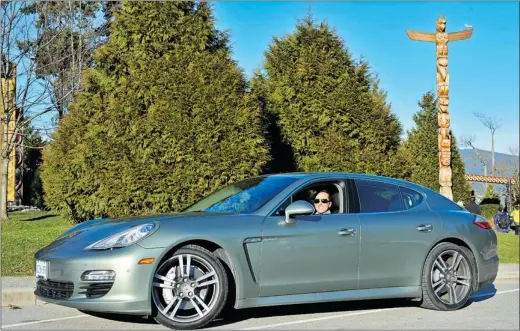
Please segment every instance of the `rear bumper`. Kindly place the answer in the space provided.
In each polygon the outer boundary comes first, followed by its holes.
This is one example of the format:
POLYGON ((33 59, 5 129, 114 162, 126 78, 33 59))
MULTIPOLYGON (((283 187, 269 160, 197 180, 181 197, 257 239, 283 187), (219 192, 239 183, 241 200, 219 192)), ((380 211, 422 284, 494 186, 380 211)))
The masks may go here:
POLYGON ((499 263, 499 259, 497 255, 493 258, 488 260, 484 263, 479 266, 478 275, 479 284, 478 285, 478 290, 484 288, 493 283, 496 279, 498 273, 499 263))

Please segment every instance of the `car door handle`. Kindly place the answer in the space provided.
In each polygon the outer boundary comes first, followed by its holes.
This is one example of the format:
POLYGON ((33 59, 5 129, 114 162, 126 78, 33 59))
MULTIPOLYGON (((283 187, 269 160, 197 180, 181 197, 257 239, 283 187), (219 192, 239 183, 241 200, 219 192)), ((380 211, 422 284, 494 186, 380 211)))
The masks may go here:
POLYGON ((428 224, 421 224, 423 225, 418 225, 416 228, 417 231, 424 232, 431 232, 432 230, 432 225, 428 224))
POLYGON ((338 231, 338 235, 343 236, 355 236, 356 232, 357 231, 353 228, 348 228, 346 229, 342 229, 338 231))

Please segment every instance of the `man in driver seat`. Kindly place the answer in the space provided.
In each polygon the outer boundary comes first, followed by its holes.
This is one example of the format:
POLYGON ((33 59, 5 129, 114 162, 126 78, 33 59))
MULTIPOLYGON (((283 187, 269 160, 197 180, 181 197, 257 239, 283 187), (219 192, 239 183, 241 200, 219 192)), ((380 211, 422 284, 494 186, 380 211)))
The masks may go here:
POLYGON ((331 213, 330 209, 332 205, 332 202, 330 198, 330 193, 326 190, 321 190, 315 197, 313 200, 314 205, 315 209, 315 214, 329 214, 331 213))

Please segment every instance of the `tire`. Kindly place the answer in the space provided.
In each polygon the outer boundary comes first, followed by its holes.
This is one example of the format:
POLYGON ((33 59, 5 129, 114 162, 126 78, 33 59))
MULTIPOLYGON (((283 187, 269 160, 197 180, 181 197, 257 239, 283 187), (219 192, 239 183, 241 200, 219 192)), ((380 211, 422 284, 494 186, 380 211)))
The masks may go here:
POLYGON ((476 262, 474 257, 470 250, 465 247, 451 243, 443 242, 434 247, 430 252, 427 257, 424 265, 422 277, 422 297, 421 308, 444 311, 453 311, 462 308, 467 302, 476 287, 478 281, 477 274, 476 262), (450 270, 453 266, 455 256, 459 261, 457 270, 450 270), (442 272, 443 269, 448 272, 442 272))
POLYGON ((155 272, 152 287, 152 301, 154 308, 154 318, 158 323, 171 329, 193 330, 201 328, 214 320, 220 313, 226 304, 229 288, 228 279, 222 263, 209 251, 203 247, 192 245, 187 245, 176 251, 173 256, 162 263, 155 272), (188 262, 188 255, 190 259, 190 275, 180 275, 181 266, 179 257, 182 257, 182 266, 184 271, 188 262), (174 283, 168 281, 174 279, 174 283))

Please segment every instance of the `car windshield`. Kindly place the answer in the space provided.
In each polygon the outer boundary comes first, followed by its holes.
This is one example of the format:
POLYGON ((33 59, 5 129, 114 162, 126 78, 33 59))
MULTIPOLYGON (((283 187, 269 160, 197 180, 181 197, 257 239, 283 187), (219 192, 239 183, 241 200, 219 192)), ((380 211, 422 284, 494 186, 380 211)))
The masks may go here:
POLYGON ((219 190, 213 193, 187 208, 183 212, 201 211, 215 213, 224 213, 245 214, 255 212, 286 187, 297 180, 297 177, 283 176, 274 176, 272 177, 257 177, 244 180, 234 183, 219 190))

